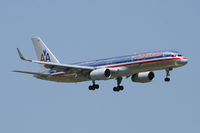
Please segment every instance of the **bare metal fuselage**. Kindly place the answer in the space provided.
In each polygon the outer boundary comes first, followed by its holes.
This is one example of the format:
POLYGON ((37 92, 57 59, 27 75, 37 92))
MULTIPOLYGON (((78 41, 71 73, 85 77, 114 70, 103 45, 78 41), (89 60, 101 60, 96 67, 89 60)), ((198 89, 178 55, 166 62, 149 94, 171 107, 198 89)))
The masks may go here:
MULTIPOLYGON (((112 68, 113 64, 111 65, 102 66, 96 67, 97 69, 102 68, 108 68, 112 71, 113 69, 113 75, 108 79, 111 79, 119 77, 128 77, 136 73, 149 71, 153 71, 171 68, 181 67, 187 63, 187 59, 183 57, 177 58, 171 57, 170 57, 163 59, 147 60, 138 63, 136 62, 128 62, 129 65, 126 66, 127 63, 123 64, 122 65, 122 66, 112 68)), ((46 76, 35 76, 36 78, 44 80, 59 82, 78 82, 87 81, 91 80, 88 72, 88 74, 69 73, 64 73, 63 75, 53 76, 52 75, 46 76)))

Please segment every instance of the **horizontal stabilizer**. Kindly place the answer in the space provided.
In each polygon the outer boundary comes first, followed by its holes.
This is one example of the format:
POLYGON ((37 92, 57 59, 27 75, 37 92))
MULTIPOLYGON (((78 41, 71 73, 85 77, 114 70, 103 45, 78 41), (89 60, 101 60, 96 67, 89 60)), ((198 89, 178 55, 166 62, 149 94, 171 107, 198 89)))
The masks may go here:
POLYGON ((48 76, 48 74, 40 73, 34 72, 22 71, 15 70, 11 72, 16 72, 21 73, 30 74, 42 76, 48 76))

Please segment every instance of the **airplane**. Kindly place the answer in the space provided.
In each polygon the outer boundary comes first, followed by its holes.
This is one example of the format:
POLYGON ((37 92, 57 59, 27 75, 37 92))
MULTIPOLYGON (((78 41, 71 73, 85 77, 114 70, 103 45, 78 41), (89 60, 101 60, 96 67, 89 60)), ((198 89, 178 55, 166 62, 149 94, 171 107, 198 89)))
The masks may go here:
POLYGON ((89 90, 95 90, 99 88, 99 85, 94 82, 98 80, 103 80, 116 79, 118 85, 113 88, 113 91, 118 92, 124 90, 124 88, 121 84, 123 77, 129 78, 130 77, 133 82, 146 83, 150 82, 154 79, 155 75, 153 71, 160 70, 166 70, 166 76, 164 80, 169 83, 170 79, 170 71, 175 68, 183 66, 188 63, 188 59, 178 52, 173 50, 163 51, 146 52, 142 53, 110 58, 81 62, 70 64, 61 64, 58 60, 39 37, 33 37, 32 40, 33 44, 38 60, 32 60, 24 58, 24 57, 18 48, 17 49, 19 56, 22 60, 34 63, 40 64, 41 72, 37 72, 21 71, 15 70, 12 72, 16 72, 28 74, 32 74, 36 78, 44 80, 59 82, 73 82, 92 81, 92 85, 88 86, 89 90))

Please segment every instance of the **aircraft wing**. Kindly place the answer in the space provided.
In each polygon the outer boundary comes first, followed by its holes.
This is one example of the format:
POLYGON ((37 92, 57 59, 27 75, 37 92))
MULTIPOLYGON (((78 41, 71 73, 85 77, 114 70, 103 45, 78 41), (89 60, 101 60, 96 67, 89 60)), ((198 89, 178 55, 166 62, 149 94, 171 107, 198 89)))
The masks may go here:
POLYGON ((17 49, 18 53, 21 59, 27 61, 35 63, 44 65, 45 68, 50 68, 48 69, 54 70, 66 72, 89 72, 95 69, 94 67, 80 66, 75 65, 63 64, 59 63, 47 62, 32 60, 31 60, 24 58, 22 54, 18 48, 17 49))
POLYGON ((79 66, 75 65, 63 64, 58 63, 46 62, 32 60, 31 62, 40 64, 44 65, 45 68, 50 68, 48 69, 54 70, 66 72, 71 71, 69 72, 74 71, 91 71, 95 69, 93 67, 79 66))
POLYGON ((48 76, 48 74, 42 73, 33 72, 23 71, 22 71, 15 70, 11 72, 16 72, 21 73, 30 74, 42 76, 48 76))

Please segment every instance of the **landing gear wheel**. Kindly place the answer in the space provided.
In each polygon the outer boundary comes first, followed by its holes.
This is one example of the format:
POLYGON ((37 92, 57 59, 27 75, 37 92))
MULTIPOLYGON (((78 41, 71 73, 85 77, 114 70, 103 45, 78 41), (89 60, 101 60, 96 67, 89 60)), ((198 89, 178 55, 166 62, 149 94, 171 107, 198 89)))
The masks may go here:
POLYGON ((114 87, 113 90, 114 92, 118 91, 117 87, 114 87))
POLYGON ((118 86, 119 90, 121 90, 121 91, 125 88, 122 86, 118 86))
POLYGON ((89 86, 89 90, 95 90, 95 87, 93 86, 89 86))
POLYGON ((117 83, 117 87, 115 87, 114 86, 113 91, 117 92, 116 91, 118 92, 123 90, 125 88, 122 86, 120 86, 122 79, 122 77, 118 77, 117 79, 116 77, 117 83))
POLYGON ((99 85, 97 84, 95 84, 94 87, 95 89, 99 89, 99 85))
POLYGON ((116 87, 115 88, 114 86, 113 91, 118 92, 123 90, 125 88, 122 86, 118 86, 116 87))
POLYGON ((88 89, 91 90, 92 90, 92 86, 89 86, 88 89))
POLYGON ((94 81, 92 81, 93 85, 91 85, 88 87, 90 91, 91 90, 99 89, 99 85, 94 83, 96 82, 94 81))
POLYGON ((166 68, 166 76, 165 80, 164 78, 165 82, 169 82, 170 80, 169 75, 170 77, 170 71, 174 70, 172 68, 168 68, 167 70, 166 68))
POLYGON ((170 82, 170 78, 166 77, 168 78, 165 78, 165 82, 170 82))

